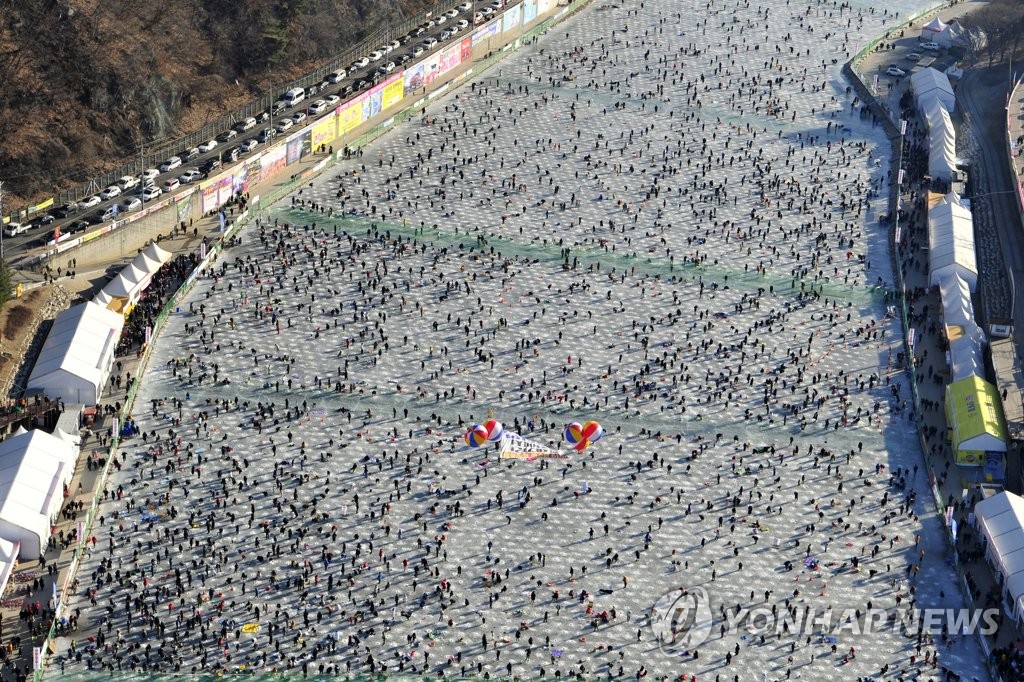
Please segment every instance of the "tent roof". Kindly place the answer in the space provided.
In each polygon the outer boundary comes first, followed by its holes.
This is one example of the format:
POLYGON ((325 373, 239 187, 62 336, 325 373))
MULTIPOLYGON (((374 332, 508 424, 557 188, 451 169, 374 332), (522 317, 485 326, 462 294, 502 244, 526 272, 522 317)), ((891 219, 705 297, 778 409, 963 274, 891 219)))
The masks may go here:
POLYGON ((916 96, 920 96, 932 90, 938 90, 943 93, 953 95, 953 89, 947 76, 943 73, 931 67, 929 67, 912 74, 910 79, 912 89, 916 96))
POLYGON ((938 33, 946 29, 947 25, 937 16, 930 21, 922 27, 922 30, 925 30, 938 33))
POLYGON ((159 246, 156 242, 151 242, 142 252, 149 258, 162 264, 163 264, 170 260, 172 256, 172 254, 159 246))
POLYGON ((162 266, 162 263, 148 256, 145 252, 140 252, 131 263, 131 265, 140 270, 147 273, 152 274, 156 273, 162 266))
POLYGON ((1024 595, 1024 498, 1008 492, 1003 492, 975 504, 974 512, 981 525, 984 534, 990 543, 996 555, 1000 570, 1006 580, 1006 587, 1016 601, 1024 595))
POLYGON ((124 323, 123 317, 92 301, 72 306, 57 316, 43 345, 29 379, 28 388, 39 385, 47 375, 62 370, 97 385, 103 381, 103 363, 112 352, 119 337, 124 323))
POLYGON ((77 450, 57 437, 39 430, 33 430, 7 439, 0 444, 0 519, 38 535, 41 543, 49 534, 49 526, 52 515, 58 510, 63 499, 61 486, 71 481, 77 456, 77 450))
POLYGON ((109 294, 102 290, 93 297, 92 301, 105 307, 109 304, 112 298, 109 294))
POLYGON ((978 269, 976 259, 972 213, 961 204, 954 193, 950 193, 929 208, 928 214, 929 258, 931 277, 934 281, 939 273, 959 271, 971 289, 976 286, 978 269))
POLYGON ((995 386, 975 375, 948 384, 946 391, 946 402, 951 418, 955 445, 958 449, 981 451, 1006 452, 1007 435, 998 394, 995 386))

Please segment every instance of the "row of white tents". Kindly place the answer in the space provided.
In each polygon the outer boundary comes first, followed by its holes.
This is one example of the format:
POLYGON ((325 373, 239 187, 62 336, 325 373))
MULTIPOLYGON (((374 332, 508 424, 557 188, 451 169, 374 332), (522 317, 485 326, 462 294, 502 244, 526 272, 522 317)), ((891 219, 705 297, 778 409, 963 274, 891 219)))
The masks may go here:
POLYGON ((955 95, 951 84, 947 75, 930 67, 911 75, 911 88, 920 114, 927 124, 929 139, 929 175, 948 184, 953 178, 956 170, 955 131, 949 114, 955 110, 955 95))
POLYGON ((130 263, 91 301, 71 307, 57 316, 41 350, 27 384, 27 394, 41 394, 70 403, 97 404, 113 364, 116 347, 122 331, 125 316, 137 302, 159 268, 171 258, 171 253, 152 243, 130 263))
POLYGON ((985 557, 994 569, 997 583, 1000 587, 1006 614, 1020 625, 1024 619, 1024 498, 1009 492, 1003 492, 979 502, 974 506, 973 521, 985 542, 985 557))
MULTIPOLYGON (((160 267, 172 257, 169 252, 152 243, 119 273, 94 300, 73 306, 56 317, 38 356, 27 385, 27 395, 43 395, 66 404, 97 404, 114 363, 115 350, 123 329, 124 317, 136 303, 160 267)), ((40 430, 27 431, 20 427, 13 435, 0 442, 0 590, 2 594, 20 555, 36 558, 44 551, 72 480, 79 453, 78 434, 69 434, 58 428, 52 435, 40 430)))

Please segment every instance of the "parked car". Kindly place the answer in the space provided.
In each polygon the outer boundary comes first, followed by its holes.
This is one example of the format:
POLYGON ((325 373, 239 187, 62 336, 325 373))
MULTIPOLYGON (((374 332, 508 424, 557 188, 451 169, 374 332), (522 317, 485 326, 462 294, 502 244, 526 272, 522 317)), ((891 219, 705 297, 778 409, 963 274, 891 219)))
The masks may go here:
POLYGON ((297 125, 304 121, 307 117, 306 112, 298 111, 293 114, 291 118, 292 122, 297 125))
POLYGON ((219 159, 215 159, 211 158, 204 163, 199 169, 203 174, 207 176, 215 170, 221 167, 221 162, 219 159))
POLYGON ((79 204, 72 202, 71 203, 67 203, 59 207, 55 212, 58 217, 65 218, 77 213, 80 209, 79 204))
POLYGON ((84 220, 77 220, 65 226, 62 231, 65 234, 72 235, 84 232, 89 228, 90 224, 84 220))
POLYGON ((457 26, 461 29, 465 29, 469 27, 469 23, 466 19, 462 19, 457 22, 457 26))
POLYGON ((32 219, 29 224, 33 229, 47 225, 52 224, 55 220, 54 216, 50 214, 43 214, 32 219))
POLYGON ((126 197, 122 202, 120 209, 121 212, 129 212, 138 210, 143 205, 140 199, 136 197, 126 197))
POLYGON ((341 82, 345 78, 347 74, 346 70, 342 69, 330 74, 327 79, 329 83, 336 84, 341 82))
POLYGON ((190 161, 200 156, 202 154, 197 147, 190 148, 185 154, 185 160, 190 161))
POLYGON ((283 100, 278 100, 273 103, 271 111, 273 115, 277 115, 283 111, 287 108, 287 103, 283 100))
POLYGON ((136 177, 130 176, 124 176, 119 179, 117 184, 121 188, 122 192, 126 192, 134 188, 139 185, 139 181, 136 177))
POLYGON ((413 49, 412 53, 414 57, 416 57, 422 55, 425 51, 425 49, 423 45, 418 45, 413 49))
POLYGON ((184 172, 178 179, 181 184, 188 184, 197 181, 203 176, 197 168, 193 168, 184 172))
POLYGON ((914 52, 910 52, 905 57, 908 61, 915 62, 919 61, 922 57, 921 53, 914 52))
POLYGON ((229 129, 221 133, 216 139, 220 142, 227 142, 229 141, 238 135, 237 131, 233 129, 229 129))
POLYGON ((211 139, 206 142, 202 143, 198 148, 201 153, 207 153, 215 149, 218 145, 218 140, 211 139))
POLYGON ((460 13, 458 9, 454 8, 448 11, 444 14, 449 18, 453 18, 457 17, 460 13))
POLYGON ((243 153, 249 153, 253 151, 258 146, 259 142, 254 138, 245 141, 239 145, 238 149, 243 153))
POLYGON ((919 48, 926 50, 933 51, 940 51, 941 49, 940 45, 934 41, 927 41, 919 44, 919 48))
POLYGON ((85 209, 91 208, 101 203, 100 197, 93 195, 82 200, 78 202, 79 207, 84 210, 85 209))
POLYGON ((470 2, 464 2, 459 5, 458 4, 458 9, 462 11, 467 11, 471 9, 472 7, 472 3, 470 2))
POLYGON ((385 53, 379 50, 375 50, 369 54, 370 61, 378 61, 383 58, 385 53))
POLYGON ((140 195, 143 201, 147 201, 155 199, 159 197, 162 192, 158 187, 151 185, 144 188, 143 189, 140 195))
POLYGON ((455 32, 450 29, 447 29, 441 33, 440 39, 443 41, 447 41, 455 35, 455 32))
POLYGON ((158 170, 154 168, 150 168, 142 172, 139 177, 140 182, 144 185, 147 181, 151 181, 160 175, 158 170))
POLYGON ((173 156, 169 158, 158 167, 161 172, 166 172, 174 170, 182 165, 182 159, 177 156, 173 156))
POLYGON ((308 109, 310 115, 318 115, 325 111, 327 107, 327 102, 321 99, 311 104, 308 109))
POLYGON ((282 133, 294 126, 294 122, 291 118, 286 118, 279 121, 276 126, 278 133, 282 133))
POLYGON ((257 140, 262 143, 265 143, 273 139, 279 133, 273 128, 264 128, 257 137, 257 140))
POLYGON ((341 101, 339 96, 335 95, 331 95, 326 98, 325 102, 329 108, 333 108, 337 106, 341 101))
POLYGON ((257 125, 257 120, 253 117, 249 117, 244 120, 236 124, 235 128, 240 132, 244 132, 253 128, 257 125))
POLYGON ((223 157, 225 161, 230 162, 234 162, 240 157, 241 153, 240 149, 237 147, 235 147, 223 153, 223 157))
POLYGON ((886 74, 890 76, 897 77, 902 77, 906 75, 906 71, 894 65, 890 65, 886 70, 886 74))
POLYGON ((169 193, 174 191, 179 188, 181 183, 178 178, 170 178, 164 182, 163 188, 163 192, 169 193))
POLYGON ((96 212, 91 218, 91 222, 95 224, 101 224, 115 219, 118 214, 118 205, 112 205, 96 212))
POLYGON ((381 66, 376 71, 377 75, 385 75, 392 72, 396 67, 395 63, 392 60, 381 66))
POLYGON ((365 67, 370 63, 370 58, 365 56, 358 59, 353 62, 352 68, 357 69, 365 67))
POLYGON ((122 190, 116 185, 111 185, 104 189, 100 194, 100 198, 103 200, 108 200, 120 195, 122 190))
POLYGON ((13 237, 30 230, 29 225, 17 222, 10 222, 3 226, 4 236, 13 237))
POLYGON ((422 45, 427 49, 431 49, 436 46, 438 41, 434 37, 429 37, 423 41, 422 45))

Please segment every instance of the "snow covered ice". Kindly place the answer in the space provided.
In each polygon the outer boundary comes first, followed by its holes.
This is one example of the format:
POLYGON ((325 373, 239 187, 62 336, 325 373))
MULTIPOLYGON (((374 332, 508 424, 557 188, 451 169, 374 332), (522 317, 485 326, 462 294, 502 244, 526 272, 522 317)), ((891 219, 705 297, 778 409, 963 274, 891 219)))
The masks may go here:
POLYGON ((891 278, 884 226, 890 153, 881 128, 862 116, 839 72, 847 54, 895 20, 868 6, 648 1, 628 7, 599 2, 445 97, 263 215, 182 303, 157 341, 133 415, 145 437, 128 439, 74 603, 99 645, 66 668, 77 674, 107 666, 124 671, 294 670, 491 677, 622 676, 838 680, 918 668, 933 677, 925 651, 962 673, 985 677, 982 655, 970 636, 923 646, 902 634, 841 632, 831 639, 746 630, 720 634, 735 607, 855 609, 962 605, 931 503, 910 413, 899 322, 888 312, 891 278), (580 456, 546 461, 499 460, 493 448, 469 449, 461 434, 489 417, 541 444, 559 448, 564 423, 597 419, 607 435, 580 456), (708 593, 713 621, 708 640, 683 651, 658 639, 656 604, 667 594, 698 586, 708 593))

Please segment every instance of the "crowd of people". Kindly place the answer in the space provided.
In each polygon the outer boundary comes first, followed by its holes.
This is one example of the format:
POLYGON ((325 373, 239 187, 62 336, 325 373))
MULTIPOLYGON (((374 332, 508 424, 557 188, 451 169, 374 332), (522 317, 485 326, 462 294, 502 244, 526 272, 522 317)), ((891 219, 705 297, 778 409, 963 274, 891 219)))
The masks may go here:
POLYGON ((61 671, 377 673, 519 678, 582 677, 743 680, 873 676, 937 677, 947 656, 974 656, 972 640, 893 626, 872 633, 838 627, 883 607, 897 624, 909 608, 955 604, 957 585, 930 533, 898 323, 890 314, 884 213, 888 163, 886 141, 842 84, 836 56, 895 19, 889 11, 838 4, 713 0, 691 8, 647 0, 637 6, 595 5, 425 111, 248 227, 200 282, 158 339, 132 415, 136 435, 122 445, 71 606, 79 627, 57 659, 61 671), (495 445, 467 448, 462 433, 489 417, 554 454, 531 460, 501 459, 495 445), (599 420, 608 435, 581 454, 561 441, 565 422, 599 420), (710 597, 707 638, 685 639, 699 621, 679 619, 680 603, 699 587, 710 597), (780 614, 830 607, 838 616, 827 628, 789 630, 780 614), (739 622, 756 608, 767 621, 739 622))

